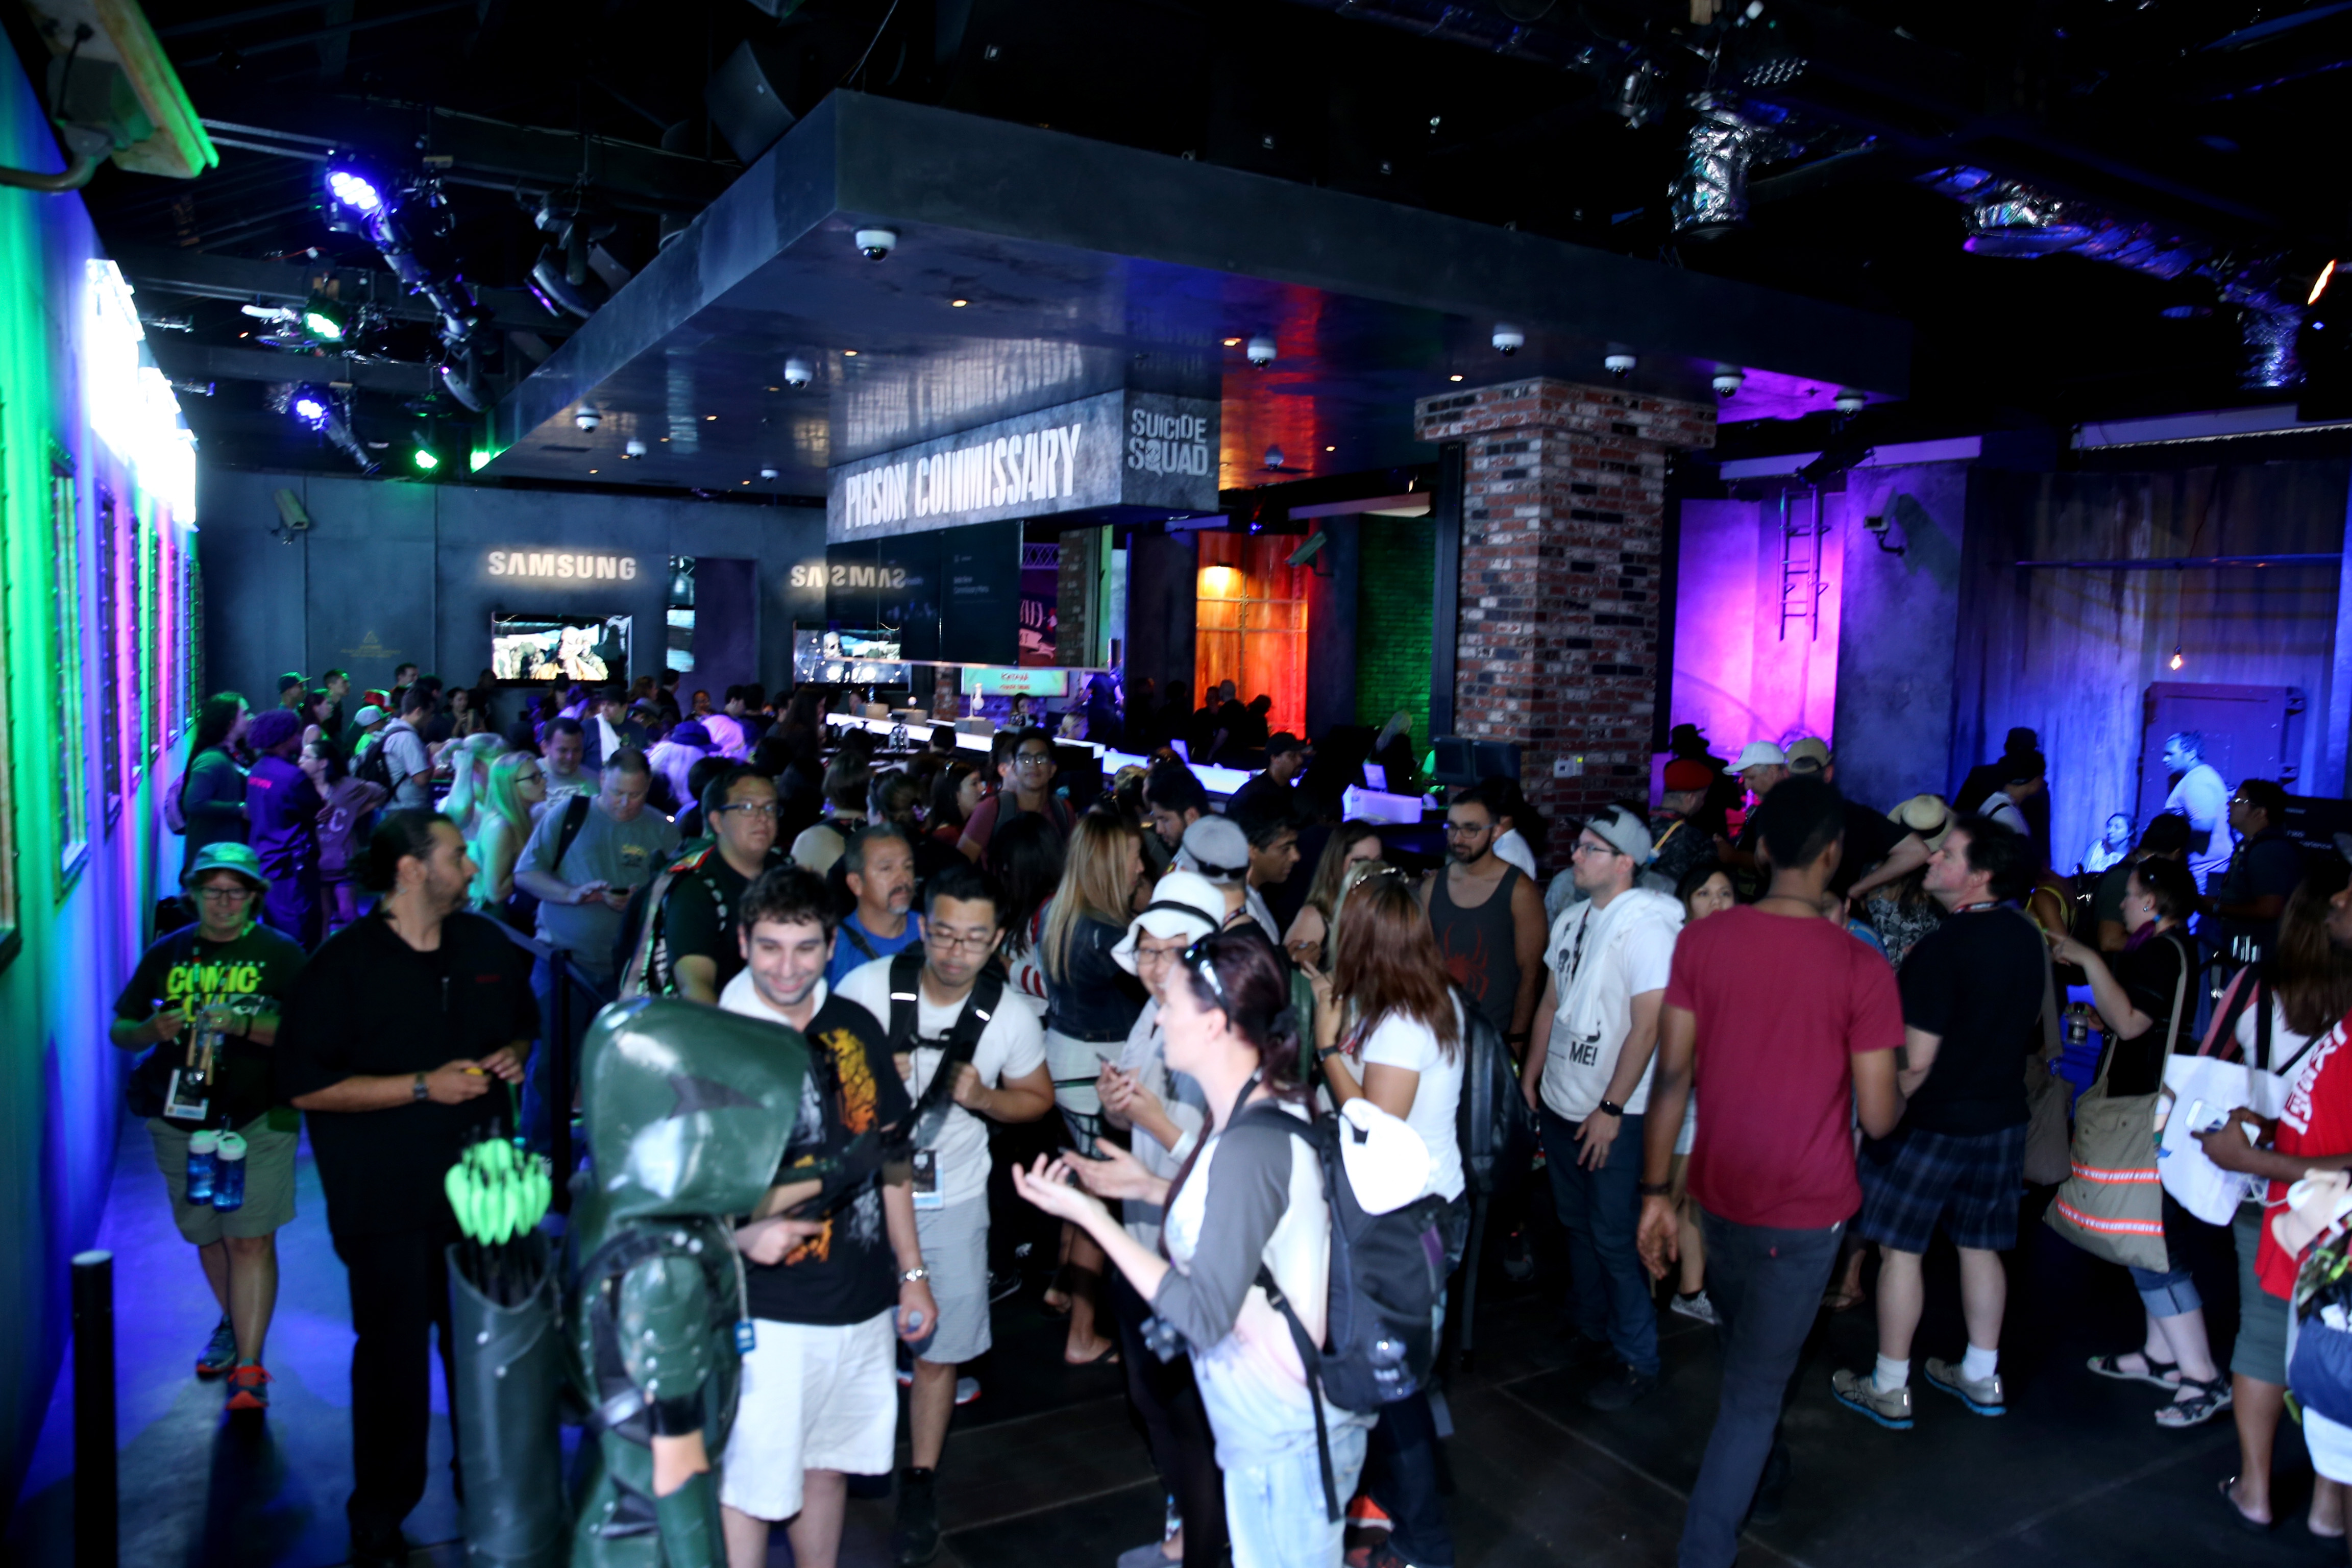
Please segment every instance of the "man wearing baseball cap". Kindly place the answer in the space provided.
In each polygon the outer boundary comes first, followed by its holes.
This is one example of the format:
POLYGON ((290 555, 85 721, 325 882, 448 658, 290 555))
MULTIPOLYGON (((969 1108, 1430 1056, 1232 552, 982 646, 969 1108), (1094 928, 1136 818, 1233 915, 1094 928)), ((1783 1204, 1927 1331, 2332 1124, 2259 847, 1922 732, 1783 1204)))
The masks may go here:
POLYGON ((1295 810, 1297 803, 1294 795, 1294 783, 1304 771, 1308 758, 1306 744, 1297 734, 1286 731, 1273 734, 1266 743, 1266 768, 1245 782, 1228 802, 1227 814, 1237 818, 1267 813, 1278 808, 1286 812, 1295 810))
POLYGON ((148 1051, 131 1073, 126 1093, 131 1113, 144 1117, 181 1235, 194 1247, 221 1314, 194 1365, 200 1379, 227 1377, 230 1410, 267 1410, 269 1377, 260 1361, 278 1286, 275 1233, 293 1217, 298 1114, 278 1102, 272 1060, 282 999, 306 963, 296 942, 257 920, 268 887, 254 849, 243 843, 220 840, 202 848, 182 882, 195 907, 196 922, 163 937, 148 949, 117 999, 109 1039, 121 1049, 148 1051), (243 1205, 225 1209, 188 1200, 187 1168, 193 1135, 234 1131, 245 1142, 243 1205))
POLYGON ((1229 911, 1244 910, 1279 950, 1280 937, 1271 914, 1251 883, 1252 855, 1249 839, 1241 827, 1227 817, 1204 815, 1185 828, 1176 860, 1178 869, 1197 873, 1218 890, 1229 911))
POLYGON ((1744 900, 1753 898, 1763 887, 1766 876, 1757 857, 1756 812, 1771 790, 1790 775, 1789 756, 1778 743, 1767 741, 1754 741, 1744 747, 1730 770, 1755 798, 1736 840, 1717 836, 1717 857, 1730 871, 1744 900))
MULTIPOLYGON (((1845 833, 1843 856, 1829 890, 1856 900, 1880 887, 1897 881, 1927 864, 1931 846, 1916 832, 1907 832, 1891 814, 1884 815, 1848 797, 1844 800, 1845 833)), ((1836 762, 1826 742, 1807 735, 1792 742, 1788 749, 1790 773, 1798 776, 1817 776, 1835 784, 1836 762)))
POLYGON ((1672 893, 1685 871, 1701 860, 1715 857, 1714 840, 1696 820, 1717 775, 1702 762, 1679 756, 1667 763, 1664 770, 1661 808, 1651 816, 1647 826, 1653 847, 1653 858, 1639 878, 1642 886, 1672 893))
MULTIPOLYGON (((1168 984, 1190 944, 1220 930, 1226 919, 1226 895, 1196 871, 1175 870, 1159 879, 1147 908, 1131 921, 1127 936, 1111 951, 1114 960, 1143 981, 1150 996, 1116 1064, 1106 1066, 1097 1085, 1108 1121, 1131 1131, 1132 1159, 1151 1176, 1172 1180, 1197 1142, 1207 1111, 1204 1095, 1192 1077, 1171 1071, 1165 1063, 1159 1016, 1168 984)), ((1141 1418, 1163 1489, 1175 1501, 1181 1526, 1178 1537, 1123 1552, 1119 1561, 1149 1567, 1178 1561, 1217 1562, 1226 1547, 1222 1479, 1213 1441, 1188 1356, 1162 1360, 1148 1349, 1142 1331, 1152 1310, 1117 1270, 1111 1270, 1111 1292, 1129 1392, 1141 1418)), ((1124 1226, 1139 1243, 1157 1251, 1162 1215, 1158 1206, 1128 1197, 1122 1208, 1124 1226)))

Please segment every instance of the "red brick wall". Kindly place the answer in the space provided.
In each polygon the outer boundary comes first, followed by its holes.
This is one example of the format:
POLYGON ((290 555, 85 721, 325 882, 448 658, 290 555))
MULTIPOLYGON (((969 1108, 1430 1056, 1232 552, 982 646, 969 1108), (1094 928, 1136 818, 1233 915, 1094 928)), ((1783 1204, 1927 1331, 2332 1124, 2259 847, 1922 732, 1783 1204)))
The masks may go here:
MULTIPOLYGON (((1656 688, 1665 451, 1713 446, 1714 409, 1707 405, 1538 378, 1423 399, 1416 406, 1417 437, 1425 441, 1464 440, 1466 450, 1455 689, 1456 733, 1520 742, 1523 790, 1546 817, 1581 816, 1618 796, 1646 797, 1651 730, 1656 688), (1555 778, 1555 759, 1581 756, 1581 776, 1555 778)), ((1566 864, 1564 835, 1554 835, 1546 867, 1566 864)))

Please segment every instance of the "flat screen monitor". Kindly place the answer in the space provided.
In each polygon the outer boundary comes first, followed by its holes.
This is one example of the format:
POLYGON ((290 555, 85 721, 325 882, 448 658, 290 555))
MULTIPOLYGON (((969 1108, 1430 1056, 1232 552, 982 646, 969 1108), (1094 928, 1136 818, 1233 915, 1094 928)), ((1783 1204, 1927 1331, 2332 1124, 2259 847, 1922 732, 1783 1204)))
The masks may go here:
POLYGON ((1382 764, 1368 762, 1362 764, 1364 785, 1368 790, 1385 793, 1388 787, 1385 768, 1382 764))
POLYGON ((491 618, 491 668, 495 679, 503 683, 541 683, 558 679, 585 682, 626 681, 631 666, 632 617, 628 616, 496 614, 491 618))
POLYGON ((801 682, 901 688, 908 685, 909 675, 899 633, 896 628, 867 628, 795 629, 793 662, 794 679, 801 682))

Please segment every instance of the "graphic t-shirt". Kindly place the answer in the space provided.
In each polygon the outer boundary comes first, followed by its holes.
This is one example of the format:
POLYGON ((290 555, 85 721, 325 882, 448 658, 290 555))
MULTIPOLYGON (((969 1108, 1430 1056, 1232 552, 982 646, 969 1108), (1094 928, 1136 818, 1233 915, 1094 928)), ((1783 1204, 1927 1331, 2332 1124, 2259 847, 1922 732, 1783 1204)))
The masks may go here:
MULTIPOLYGON (((2308 1054, 2290 1087, 2276 1125, 2273 1147, 2280 1155, 2321 1157, 2352 1152, 2352 1062, 2343 1056, 2349 1019, 2338 1023, 2308 1054)), ((2264 1292, 2290 1300, 2300 1258, 2286 1252, 2274 1237, 2269 1221, 2284 1208, 2290 1183, 2274 1180, 2269 1184, 2257 1259, 2257 1274, 2264 1292)))
POLYGON ((1894 975, 1885 958, 1826 919, 1778 915, 1742 906, 1686 925, 1677 942, 1664 1002, 1696 1016, 1695 1087, 1706 1103, 1724 1111, 1698 1117, 1689 1170, 1689 1190, 1703 1206, 1723 1219, 1748 1226, 1799 1229, 1826 1228, 1853 1215, 1861 1201, 1852 1136, 1852 1056, 1901 1046, 1905 1022, 1894 975))
MULTIPOLYGON (((223 943, 206 941, 196 925, 165 935, 148 949, 115 1002, 116 1017, 141 1022, 168 1006, 192 1015, 205 1006, 225 1005, 246 1016, 277 1011, 307 962, 304 951, 291 939, 257 921, 233 941, 223 943)), ((224 1037, 215 1055, 217 1074, 209 1122, 242 1127, 276 1103, 273 1047, 254 1043, 234 1030, 224 1037)), ((135 1065, 127 1089, 134 1114, 159 1115, 173 1070, 186 1065, 197 1031, 184 1025, 176 1039, 158 1043, 135 1065)), ((193 1131, 199 1123, 173 1118, 173 1125, 193 1131)))
MULTIPOLYGON (((1036 1015, 1016 1002, 1010 988, 982 1030, 971 1059, 982 1085, 992 1088, 1035 1071, 1045 1064, 1043 1032, 1036 1015)), ((938 1187, 945 1206, 984 1201, 991 1162, 987 1122, 963 1106, 950 1104, 934 1145, 938 1157, 938 1187)), ((962 1012, 962 1000, 949 1005, 935 1005, 923 994, 917 1011, 917 1047, 912 1053, 912 1079, 906 1088, 911 1099, 919 1099, 941 1060, 943 1044, 962 1012)), ((891 1009, 890 959, 879 959, 853 970, 838 987, 838 995, 870 1013, 881 1037, 887 1044, 891 1009)))
MULTIPOLYGON (((656 812, 646 808, 628 823, 616 822, 593 798, 560 865, 553 863, 568 807, 543 812, 520 858, 517 869, 532 869, 575 887, 592 881, 604 881, 612 891, 625 892, 651 880, 678 844, 675 826, 656 812)), ((603 980, 612 975, 614 944, 621 931, 622 912, 600 898, 580 904, 539 903, 539 937, 551 945, 567 949, 583 970, 603 980)))
MULTIPOLYGON (((794 1246, 777 1265, 746 1264, 746 1290, 751 1316, 774 1321, 837 1326, 865 1321, 898 1300, 897 1269, 877 1176, 824 1214, 824 1231, 794 1246)), ((820 980, 815 1010, 804 1033, 812 1071, 803 1079, 801 1105, 777 1179, 789 1184, 794 1167, 841 1157, 861 1133, 898 1127, 910 1112, 911 1102, 889 1059, 885 1035, 863 1008, 827 990, 820 980)), ((725 1010, 783 1026, 784 1022, 758 994, 751 974, 741 971, 725 987, 719 1005, 725 1010)))

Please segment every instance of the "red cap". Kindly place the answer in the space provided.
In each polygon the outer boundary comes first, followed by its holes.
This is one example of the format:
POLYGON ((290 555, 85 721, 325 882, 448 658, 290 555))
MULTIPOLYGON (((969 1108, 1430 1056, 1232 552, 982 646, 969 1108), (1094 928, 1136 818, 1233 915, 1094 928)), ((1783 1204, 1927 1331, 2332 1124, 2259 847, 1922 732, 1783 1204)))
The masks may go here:
POLYGON ((1687 758, 1677 758, 1668 763, 1664 771, 1664 789, 1670 793, 1699 792, 1709 788, 1716 775, 1705 763, 1687 758))

